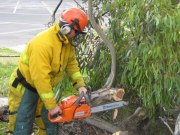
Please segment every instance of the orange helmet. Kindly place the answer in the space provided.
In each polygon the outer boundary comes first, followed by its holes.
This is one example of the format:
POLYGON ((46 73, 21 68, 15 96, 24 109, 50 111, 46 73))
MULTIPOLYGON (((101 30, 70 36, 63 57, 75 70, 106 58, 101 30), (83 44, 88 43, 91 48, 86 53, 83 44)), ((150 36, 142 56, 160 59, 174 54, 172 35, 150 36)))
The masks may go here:
POLYGON ((78 25, 74 25, 73 28, 76 30, 80 29, 81 32, 83 32, 88 22, 88 18, 85 12, 82 10, 78 8, 71 8, 67 10, 65 10, 65 11, 61 13, 61 19, 65 21, 70 25, 76 21, 76 20, 78 21, 78 25), (81 28, 78 28, 79 27, 81 28))

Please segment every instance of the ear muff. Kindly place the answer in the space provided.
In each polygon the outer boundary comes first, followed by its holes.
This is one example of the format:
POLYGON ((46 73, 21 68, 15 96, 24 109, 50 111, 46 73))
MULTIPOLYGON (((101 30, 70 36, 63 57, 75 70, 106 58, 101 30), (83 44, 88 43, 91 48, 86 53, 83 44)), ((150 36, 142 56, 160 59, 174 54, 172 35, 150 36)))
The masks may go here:
POLYGON ((69 24, 64 24, 60 29, 61 34, 66 35, 70 33, 71 32, 71 28, 69 24))

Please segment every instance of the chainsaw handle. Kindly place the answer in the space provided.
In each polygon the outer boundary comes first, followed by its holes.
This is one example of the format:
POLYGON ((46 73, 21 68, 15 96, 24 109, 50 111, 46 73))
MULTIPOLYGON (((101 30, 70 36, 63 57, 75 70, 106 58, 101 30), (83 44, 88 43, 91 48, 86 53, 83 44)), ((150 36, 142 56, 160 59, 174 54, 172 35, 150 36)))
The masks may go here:
POLYGON ((90 101, 91 101, 91 97, 92 87, 91 86, 87 86, 87 95, 90 101))
POLYGON ((84 94, 84 96, 86 100, 87 104, 90 104, 90 100, 88 95, 84 94))
POLYGON ((82 98, 84 97, 88 105, 89 103, 90 105, 90 100, 87 95, 85 95, 83 91, 82 91, 80 95, 76 101, 75 101, 73 105, 78 105, 82 98))

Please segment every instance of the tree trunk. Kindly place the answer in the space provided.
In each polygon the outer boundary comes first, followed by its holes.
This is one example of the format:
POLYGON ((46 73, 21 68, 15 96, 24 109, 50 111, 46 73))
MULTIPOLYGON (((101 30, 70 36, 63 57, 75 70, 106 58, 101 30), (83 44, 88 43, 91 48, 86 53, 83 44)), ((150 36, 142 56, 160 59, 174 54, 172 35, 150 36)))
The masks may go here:
POLYGON ((109 41, 105 34, 101 28, 96 22, 93 15, 92 10, 92 0, 88 0, 88 13, 89 19, 93 27, 96 31, 98 34, 102 39, 105 44, 109 48, 112 60, 111 65, 111 72, 106 82, 103 87, 103 88, 107 88, 109 89, 114 81, 116 73, 116 52, 114 47, 110 40, 109 41))

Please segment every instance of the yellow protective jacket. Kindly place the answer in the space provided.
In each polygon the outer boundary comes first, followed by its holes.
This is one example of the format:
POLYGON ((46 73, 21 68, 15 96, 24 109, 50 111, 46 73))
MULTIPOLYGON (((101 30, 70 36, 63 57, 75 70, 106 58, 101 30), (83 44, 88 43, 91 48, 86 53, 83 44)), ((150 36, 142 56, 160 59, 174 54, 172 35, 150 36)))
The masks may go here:
MULTIPOLYGON (((61 40, 62 38, 57 35, 57 31, 58 32, 60 28, 58 23, 55 25, 39 34, 29 42, 24 52, 21 54, 19 64, 18 62, 18 67, 23 76, 25 77, 27 82, 31 84, 32 87, 36 88, 39 95, 45 105, 46 109, 51 109, 55 108, 56 104, 56 103, 52 89, 52 88, 60 82, 63 77, 64 72, 66 72, 70 78, 75 88, 78 88, 82 86, 85 86, 82 76, 79 70, 78 64, 76 59, 74 47, 70 45, 70 44, 66 37, 63 43, 61 40)), ((15 71, 12 75, 10 81, 11 85, 17 75, 15 71)))

